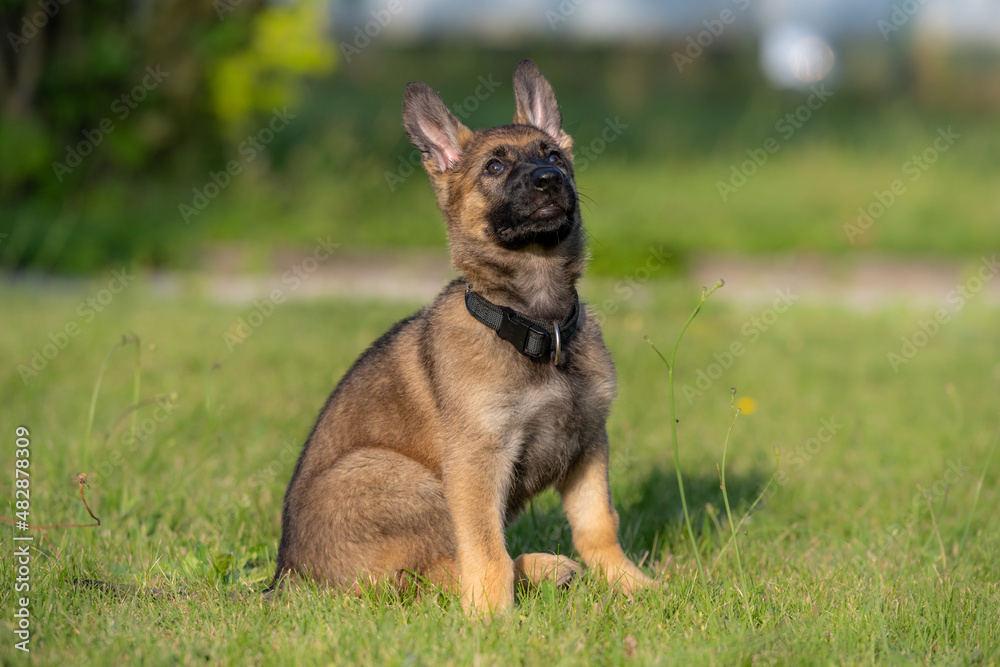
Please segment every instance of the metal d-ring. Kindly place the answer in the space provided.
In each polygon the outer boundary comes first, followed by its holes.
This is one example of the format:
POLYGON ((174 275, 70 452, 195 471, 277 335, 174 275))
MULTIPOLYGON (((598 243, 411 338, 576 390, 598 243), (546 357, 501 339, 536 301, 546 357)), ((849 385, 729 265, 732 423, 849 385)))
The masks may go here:
POLYGON ((550 363, 553 365, 558 365, 561 355, 561 335, 559 322, 553 321, 554 328, 555 348, 550 354, 550 363))

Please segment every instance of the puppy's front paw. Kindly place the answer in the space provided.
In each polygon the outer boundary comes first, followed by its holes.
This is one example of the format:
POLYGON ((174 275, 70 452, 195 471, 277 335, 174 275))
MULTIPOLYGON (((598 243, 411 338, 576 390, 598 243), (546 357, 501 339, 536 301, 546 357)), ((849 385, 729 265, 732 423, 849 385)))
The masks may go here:
POLYGON ((559 588, 566 588, 583 570, 577 562, 565 556, 541 553, 533 554, 523 554, 514 561, 515 569, 520 583, 537 586, 543 581, 553 581, 559 588))
POLYGON ((514 602, 514 568, 512 563, 508 570, 501 572, 488 572, 478 575, 467 576, 463 574, 461 578, 462 598, 462 606, 468 616, 488 619, 493 615, 503 611, 512 606, 514 602))

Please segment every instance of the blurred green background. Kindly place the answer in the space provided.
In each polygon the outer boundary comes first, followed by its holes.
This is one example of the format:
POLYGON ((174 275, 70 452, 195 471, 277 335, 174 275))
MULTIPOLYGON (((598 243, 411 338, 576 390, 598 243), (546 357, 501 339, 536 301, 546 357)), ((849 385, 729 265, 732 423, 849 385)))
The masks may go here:
MULTIPOLYGON (((549 0, 491 3, 469 0, 0 0, 0 313, 0 357, 10 361, 0 384, 9 425, 31 428, 31 517, 36 526, 88 523, 76 474, 91 475, 86 497, 101 527, 40 530, 31 567, 32 650, 38 664, 608 664, 847 664, 898 663, 999 664, 1000 586, 996 420, 1000 353, 997 264, 1000 222, 1000 3, 985 0, 549 0), (663 591, 634 601, 614 598, 590 575, 564 595, 550 588, 522 598, 517 613, 487 628, 465 621, 453 596, 297 597, 265 606, 257 594, 272 577, 284 494, 297 452, 328 391, 379 333, 427 301, 447 274, 445 226, 400 123, 404 85, 424 80, 473 129, 511 121, 511 72, 524 57, 533 58, 555 86, 574 151, 592 260, 581 293, 594 308, 619 371, 619 397, 609 422, 612 485, 627 553, 666 583, 663 591), (669 352, 706 283, 727 282, 689 328, 675 364, 679 449, 671 450, 672 379, 642 336, 669 352), (684 467, 696 537, 686 532, 672 463, 684 467)), ((509 548, 573 553, 568 525, 548 492, 508 531, 509 548)), ((12 582, 20 563, 3 556, 0 577, 12 582)), ((0 664, 15 654, 14 641, 0 645, 0 664)))
MULTIPOLYGON (((8 270, 83 273, 119 266, 189 268, 204 266, 218 247, 238 249, 240 267, 265 270, 278 249, 309 248, 328 234, 347 253, 395 246, 444 248, 444 232, 425 177, 409 163, 414 153, 399 122, 403 87, 410 80, 426 81, 474 128, 509 122, 512 114, 511 71, 520 58, 533 57, 557 89, 567 130, 576 138, 578 176, 597 274, 625 275, 644 259, 651 244, 669 249, 678 265, 697 252, 846 254, 858 250, 897 255, 977 257, 1000 242, 1000 200, 994 169, 1000 150, 1000 60, 996 40, 944 29, 929 0, 926 22, 889 2, 860 4, 807 1, 812 23, 740 1, 640 3, 638 19, 651 27, 641 34, 592 27, 585 10, 609 3, 540 2, 532 15, 498 26, 447 3, 390 4, 361 2, 153 1, 1 0, 0 18, 6 42, 0 50, 0 265, 8 270), (820 40, 821 48, 787 53, 800 85, 777 81, 767 65, 774 34, 790 26, 820 40), (924 169, 912 165, 947 128, 957 138, 924 169), (745 164, 770 140, 778 145, 761 165, 745 164), (862 234, 848 232, 864 212, 875 214, 862 234), (738 183, 741 168, 747 182, 728 192, 719 183, 738 183), (905 182, 904 194, 891 194, 896 179, 905 182)), ((950 5, 957 17, 976 23, 976 13, 963 14, 961 2, 950 5)))

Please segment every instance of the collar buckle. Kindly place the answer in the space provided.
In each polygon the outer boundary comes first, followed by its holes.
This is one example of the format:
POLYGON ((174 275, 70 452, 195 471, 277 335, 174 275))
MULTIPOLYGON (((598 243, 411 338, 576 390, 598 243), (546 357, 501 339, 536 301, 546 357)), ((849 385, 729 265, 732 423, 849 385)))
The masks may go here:
POLYGON ((528 344, 530 335, 535 333, 535 336, 543 339, 549 335, 545 329, 539 327, 532 322, 521 316, 511 308, 504 306, 498 306, 501 317, 497 334, 501 338, 510 342, 519 352, 528 356, 539 357, 541 353, 533 354, 528 344))

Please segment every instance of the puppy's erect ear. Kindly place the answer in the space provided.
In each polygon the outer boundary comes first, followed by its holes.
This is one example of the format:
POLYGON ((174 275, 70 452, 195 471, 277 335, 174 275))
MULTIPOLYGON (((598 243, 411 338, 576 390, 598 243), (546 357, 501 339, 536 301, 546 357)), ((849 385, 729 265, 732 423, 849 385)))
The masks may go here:
POLYGON ((455 118, 438 95, 427 84, 413 82, 406 85, 403 109, 404 127, 412 143, 423 153, 425 170, 432 176, 442 174, 459 162, 462 156, 462 149, 472 136, 471 131, 455 118))
POLYGON ((532 125, 553 137, 564 151, 570 152, 572 148, 572 138, 563 131, 561 114, 555 94, 551 85, 532 61, 525 59, 518 64, 514 73, 513 84, 516 106, 514 123, 532 125))

